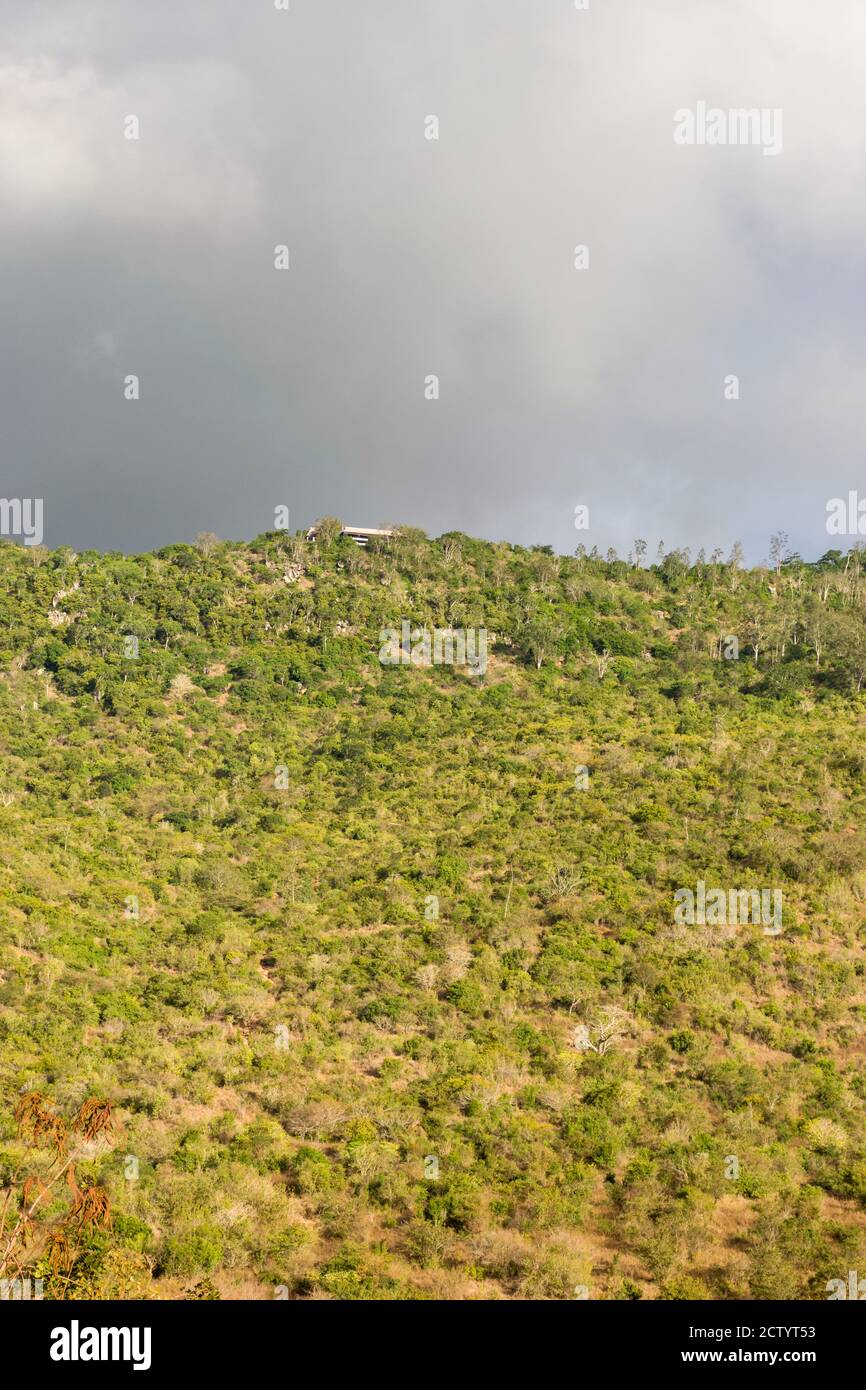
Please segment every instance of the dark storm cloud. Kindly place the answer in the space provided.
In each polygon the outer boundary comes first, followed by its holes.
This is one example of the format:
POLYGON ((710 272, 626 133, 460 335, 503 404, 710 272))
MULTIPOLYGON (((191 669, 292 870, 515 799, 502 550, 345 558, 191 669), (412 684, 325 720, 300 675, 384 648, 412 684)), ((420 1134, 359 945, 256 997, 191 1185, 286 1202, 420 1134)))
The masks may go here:
POLYGON ((571 549, 580 540, 627 550, 634 536, 709 548, 741 537, 756 560, 779 526, 810 556, 827 548, 825 500, 859 485, 866 492, 858 425, 865 351, 859 315, 866 102, 858 69, 866 18, 855 0, 817 7, 805 0, 743 0, 712 7, 593 0, 587 13, 565 0, 295 0, 286 14, 267 1, 69 0, 63 5, 0 3, 0 286, 4 496, 44 496, 46 542, 142 550, 207 529, 241 538, 271 527, 275 505, 289 504, 295 526, 328 512, 369 525, 389 519, 571 549), (677 148, 672 113, 699 102, 783 109, 784 152, 770 159, 757 148, 677 148), (592 531, 574 533, 574 504, 590 505, 592 531), (274 245, 289 244, 291 270, 273 270, 274 245), (573 269, 575 244, 590 245, 590 270, 573 269), (141 400, 124 401, 123 378, 140 376, 141 400), (127 114, 142 122, 139 142, 122 138, 127 114), (740 400, 723 399, 727 374, 740 376, 740 400), (425 400, 424 379, 438 374, 441 399, 425 400), (426 116, 441 121, 439 141, 424 139, 426 116))

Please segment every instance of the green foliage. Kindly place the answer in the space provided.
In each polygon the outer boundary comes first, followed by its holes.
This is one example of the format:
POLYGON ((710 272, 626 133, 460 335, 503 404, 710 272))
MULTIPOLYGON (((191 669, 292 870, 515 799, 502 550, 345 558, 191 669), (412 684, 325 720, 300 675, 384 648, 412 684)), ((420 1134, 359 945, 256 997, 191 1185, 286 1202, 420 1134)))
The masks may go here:
POLYGON ((117 1150, 85 1159, 111 1196, 113 1219, 53 1288, 57 1296, 232 1297, 284 1285, 298 1298, 573 1298, 576 1285, 609 1298, 811 1298, 866 1258, 866 1074, 861 1051, 864 1005, 866 583, 859 553, 785 562, 776 574, 675 553, 654 567, 405 530, 361 551, 326 521, 315 544, 274 532, 246 545, 207 540, 134 557, 1 546, 0 785, 0 1166, 7 1179, 21 1159, 8 1118, 20 1093, 39 1086, 73 1109, 87 1092, 111 1098, 123 1130, 117 1150), (674 891, 697 884, 782 890, 784 931, 743 925, 727 937, 674 923, 674 891), (488 669, 380 665, 381 629, 486 628, 488 669))
POLYGON ((224 1255, 224 1245, 219 1230, 206 1224, 182 1235, 169 1237, 165 1242, 160 1261, 164 1274, 185 1277, 202 1274, 211 1274, 220 1264, 224 1255))

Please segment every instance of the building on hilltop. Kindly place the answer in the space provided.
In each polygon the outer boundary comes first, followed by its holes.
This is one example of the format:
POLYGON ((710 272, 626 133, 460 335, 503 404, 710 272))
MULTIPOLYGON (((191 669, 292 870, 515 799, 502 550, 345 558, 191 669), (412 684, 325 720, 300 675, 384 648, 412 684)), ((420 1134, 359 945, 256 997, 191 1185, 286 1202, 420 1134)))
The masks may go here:
MULTIPOLYGON (((348 526, 343 526, 340 535, 351 538, 359 547, 366 547, 371 539, 378 538, 390 538, 393 534, 392 530, 388 529, 348 526)), ((317 535, 317 529, 314 525, 308 531, 305 538, 309 542, 315 542, 317 535)))

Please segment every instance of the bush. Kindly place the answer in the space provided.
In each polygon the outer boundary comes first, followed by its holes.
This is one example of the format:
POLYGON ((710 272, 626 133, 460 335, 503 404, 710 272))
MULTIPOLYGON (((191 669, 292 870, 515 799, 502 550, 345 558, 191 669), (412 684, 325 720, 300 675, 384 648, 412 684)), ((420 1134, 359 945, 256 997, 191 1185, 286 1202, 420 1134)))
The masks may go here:
POLYGON ((168 1237, 164 1243, 159 1263, 161 1272, 167 1275, 185 1277, 210 1274, 219 1267, 223 1259, 224 1251, 222 1236, 218 1229, 212 1226, 202 1225, 187 1233, 168 1237))

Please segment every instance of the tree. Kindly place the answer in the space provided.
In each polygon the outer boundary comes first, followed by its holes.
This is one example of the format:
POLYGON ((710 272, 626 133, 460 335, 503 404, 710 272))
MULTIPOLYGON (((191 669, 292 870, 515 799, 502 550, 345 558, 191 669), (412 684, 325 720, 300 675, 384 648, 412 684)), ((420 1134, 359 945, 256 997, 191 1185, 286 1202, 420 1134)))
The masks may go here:
POLYGON ((45 1255, 51 1274, 68 1280, 88 1231, 105 1230, 111 1226, 110 1204, 106 1190, 92 1179, 76 1180, 76 1159, 85 1152, 84 1146, 100 1139, 110 1144, 113 1128, 111 1103, 92 1097, 84 1101, 69 1122, 37 1090, 21 1096, 14 1112, 19 1137, 28 1143, 26 1155, 9 1180, 0 1214, 0 1276, 22 1275, 24 1268, 45 1255), (40 1220, 39 1207, 51 1208, 66 1187, 68 1204, 60 1216, 40 1220), (16 1207, 14 1195, 21 1184, 16 1207), (46 1165, 43 1158, 50 1156, 51 1162, 46 1165), (13 1222, 7 1231, 10 1214, 13 1222))
POLYGON ((767 628, 767 617, 761 606, 755 604, 747 616, 746 632, 748 641, 752 649, 756 667, 759 663, 760 657, 767 628))
POLYGON ((316 521, 313 528, 318 543, 323 546, 327 546, 333 543, 340 535, 343 528, 342 521, 334 517, 326 516, 316 521))
POLYGON ((563 634, 562 628, 553 615, 541 609, 527 611, 519 626, 517 635, 518 641, 525 652, 534 662, 536 669, 540 670, 545 660, 549 659, 556 650, 563 634))
POLYGON ((196 536, 195 543, 196 548, 207 558, 213 553, 220 541, 218 536, 211 532, 201 532, 196 536))
POLYGON ((770 549, 770 557, 771 563, 778 577, 781 571, 782 565, 786 555, 788 546, 788 535, 785 531, 780 531, 771 536, 770 549))
POLYGON ((611 659, 611 652, 605 647, 602 652, 595 654, 596 667, 599 681, 603 680, 608 670, 611 659))
POLYGON ((862 612, 840 619, 837 631, 840 661, 855 689, 859 694, 866 679, 866 627, 862 612))
POLYGON ((576 1025, 572 1039, 573 1045, 580 1051, 593 1051, 603 1056, 633 1029, 632 1021, 626 1011, 616 1005, 608 1005, 598 1009, 589 1022, 584 1022, 576 1025))

